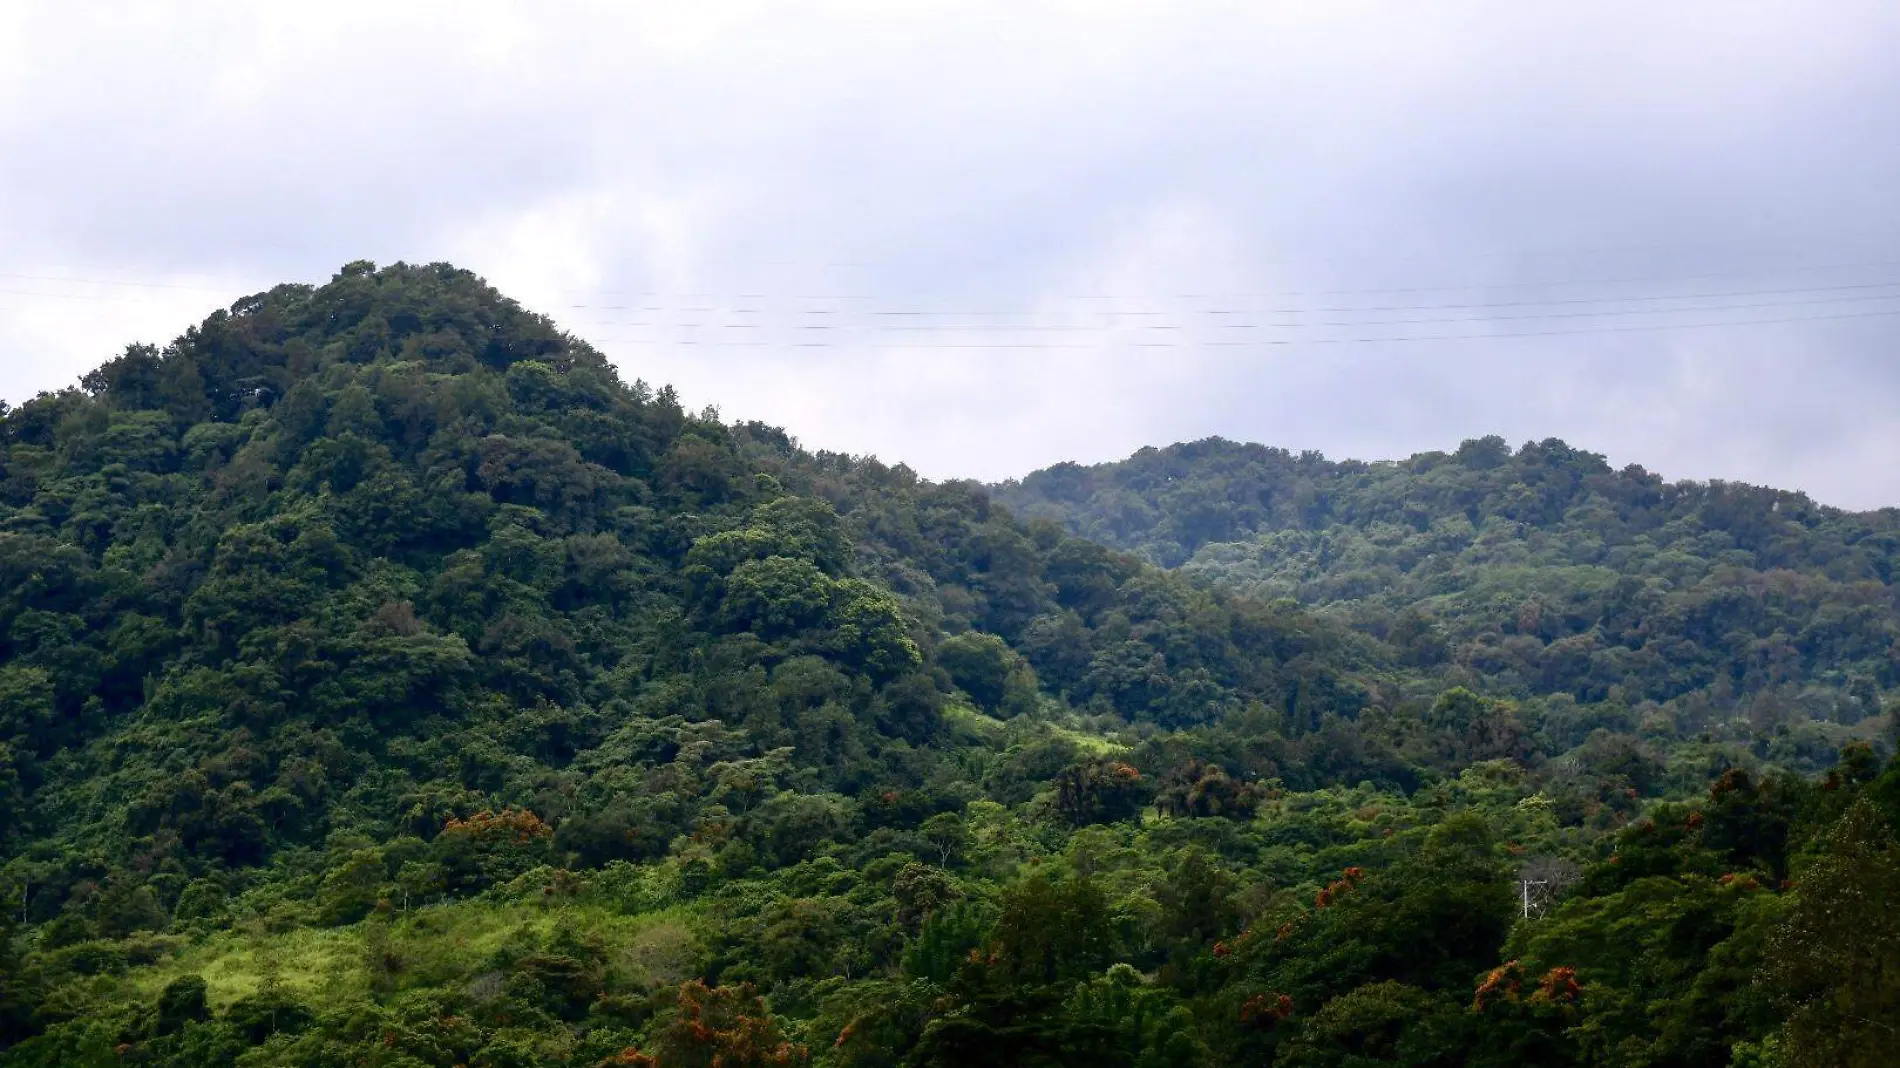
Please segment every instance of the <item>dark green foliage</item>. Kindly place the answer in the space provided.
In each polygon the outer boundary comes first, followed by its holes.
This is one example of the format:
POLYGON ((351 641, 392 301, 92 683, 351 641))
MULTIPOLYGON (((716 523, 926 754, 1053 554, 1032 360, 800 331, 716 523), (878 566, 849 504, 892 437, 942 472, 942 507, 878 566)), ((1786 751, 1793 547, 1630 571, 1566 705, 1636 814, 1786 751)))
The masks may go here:
POLYGON ((15 920, 18 914, 16 902, 0 903, 5 912, 0 917, 0 1049, 33 1034, 35 1029, 38 992, 23 971, 23 963, 17 942, 19 933, 15 920))
POLYGON ((1139 770, 1122 760, 1105 758, 1072 765, 1057 776, 1055 806, 1065 820, 1076 826, 1127 819, 1136 816, 1152 796, 1151 789, 1139 770))
POLYGON ((993 713, 1000 709, 1007 694, 1007 685, 1015 657, 1005 642, 993 636, 973 632, 955 636, 941 643, 937 650, 937 660, 957 686, 972 697, 980 708, 993 713))
POLYGON ((993 933, 988 966, 1018 982, 1033 985, 1076 979, 1101 969, 1109 959, 1112 948, 1108 924, 1108 904, 1100 887, 1087 877, 1058 878, 1038 871, 1005 892, 993 933))
POLYGON ((1816 853, 1797 871, 1802 890, 1765 947, 1767 980, 1790 1011, 1788 1061, 1794 1065, 1876 1065, 1900 1046, 1893 1022, 1900 1019, 1900 922, 1893 905, 1900 897, 1900 849, 1891 822, 1867 799, 1857 801, 1821 838, 1816 853))
POLYGON ((1223 816, 1235 819, 1249 819, 1255 814, 1260 793, 1253 784, 1236 781, 1219 766, 1191 757, 1186 763, 1170 771, 1160 786, 1155 802, 1159 810, 1170 815, 1202 817, 1223 816))
MULTIPOLYGON (((1456 450, 1373 465, 1214 439, 1139 452, 1118 464, 1060 465, 997 488, 997 498, 1022 516, 1058 520, 1073 532, 1260 598, 1289 597, 1316 606, 1384 646, 1391 662, 1497 695, 1539 699, 1548 734, 1540 741, 1529 718, 1514 733, 1465 740, 1508 756, 1535 740, 1559 752, 1578 744, 1589 730, 1565 722, 1582 709, 1644 707, 1635 717, 1678 738, 1726 737, 1810 770, 1824 768, 1855 725, 1880 713, 1880 688, 1900 685, 1900 614, 1892 585, 1900 578, 1900 512, 1849 513, 1815 504, 1804 495, 1732 483, 1668 483, 1636 466, 1613 471, 1601 457, 1550 439, 1514 450, 1490 437, 1456 450)), ((1125 679, 1139 662, 1129 657, 1116 666, 1125 679)))
POLYGON ((1088 471, 1067 464, 1000 491, 1025 522, 971 483, 932 483, 872 459, 802 451, 782 430, 692 413, 454 267, 357 263, 322 287, 284 286, 237 302, 164 348, 134 346, 69 389, 0 414, 0 1065, 308 1066, 1047 1065, 1117 1066, 1852 1063, 1890 1034, 1893 853, 1900 797, 1882 691, 1895 683, 1891 515, 1850 516, 1751 487, 1672 485, 1550 442, 1514 452, 1491 440, 1385 467, 1203 442, 1088 471))

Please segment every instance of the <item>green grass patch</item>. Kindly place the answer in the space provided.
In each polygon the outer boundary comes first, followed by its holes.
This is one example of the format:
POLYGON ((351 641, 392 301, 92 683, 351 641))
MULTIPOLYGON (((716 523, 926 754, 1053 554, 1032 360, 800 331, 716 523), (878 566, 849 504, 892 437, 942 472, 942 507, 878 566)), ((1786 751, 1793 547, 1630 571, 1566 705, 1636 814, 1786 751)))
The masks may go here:
POLYGON ((497 960, 538 950, 562 932, 604 948, 610 968, 629 979, 662 978, 687 966, 698 952, 691 910, 681 907, 630 916, 594 904, 566 903, 547 905, 466 901, 422 908, 384 920, 373 919, 342 928, 304 928, 278 933, 228 932, 183 949, 154 964, 130 971, 128 981, 138 996, 150 1001, 171 980, 190 973, 204 977, 211 1006, 220 1009, 273 983, 303 1000, 332 1004, 368 997, 374 975, 400 989, 465 984, 494 969, 497 960))
POLYGON ((1091 756, 1104 756, 1127 751, 1130 747, 1100 734, 1052 724, 1051 729, 1053 733, 1077 746, 1084 753, 1091 756))
POLYGON ((986 743, 996 743, 1002 740, 1008 728, 1003 721, 982 712, 973 706, 959 701, 946 702, 943 713, 944 720, 956 732, 967 735, 986 743))
POLYGON ((255 992, 272 979, 302 999, 351 999, 366 994, 368 988, 364 934, 360 924, 349 928, 323 929, 304 928, 277 934, 257 935, 237 933, 220 934, 147 967, 132 970, 127 979, 141 998, 150 1002, 166 984, 179 977, 196 973, 206 979, 208 999, 218 1009, 255 992))

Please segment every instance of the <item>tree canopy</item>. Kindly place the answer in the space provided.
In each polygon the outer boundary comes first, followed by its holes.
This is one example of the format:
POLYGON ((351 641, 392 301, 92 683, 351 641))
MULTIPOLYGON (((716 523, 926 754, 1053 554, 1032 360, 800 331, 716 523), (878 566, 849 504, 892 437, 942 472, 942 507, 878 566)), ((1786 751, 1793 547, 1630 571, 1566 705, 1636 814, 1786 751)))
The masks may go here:
POLYGON ((805 449, 781 429, 689 410, 463 270, 353 262, 323 286, 282 286, 237 302, 165 346, 132 345, 70 389, 0 411, 0 1065, 875 1065, 1874 1064, 1894 1032, 1894 930, 1879 905, 1895 884, 1900 772, 1890 761, 1895 663, 1891 514, 1853 515, 1754 487, 1673 485, 1551 442, 1512 451, 1493 439, 1383 467, 1204 441, 1089 470, 1068 464, 1001 488, 924 480, 901 464, 805 449))

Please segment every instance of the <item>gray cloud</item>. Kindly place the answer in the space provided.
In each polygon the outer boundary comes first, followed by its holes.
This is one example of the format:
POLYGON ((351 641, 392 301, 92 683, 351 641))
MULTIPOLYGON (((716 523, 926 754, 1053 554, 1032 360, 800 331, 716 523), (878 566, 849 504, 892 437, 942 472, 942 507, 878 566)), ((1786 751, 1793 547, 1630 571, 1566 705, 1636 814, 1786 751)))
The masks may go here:
POLYGON ((331 4, 154 8, 25 3, 0 11, 0 397, 59 387, 130 340, 163 339, 238 294, 284 279, 320 280, 349 258, 457 260, 597 342, 631 376, 676 383, 690 402, 784 424, 814 446, 873 452, 938 476, 998 477, 1210 433, 1358 456, 1393 456, 1495 431, 1517 440, 1553 436, 1679 477, 1731 477, 1794 486, 1845 506, 1900 504, 1900 317, 1824 318, 1900 309, 1900 289, 1825 289, 1900 280, 1900 148, 1900 9, 1854 0, 1837 4, 1089 5, 735 6, 685 7, 331 4), (1571 331, 1673 324, 1672 329, 1346 344, 1345 338, 1571 331), (1606 298, 1762 293, 1706 300, 1601 303, 1606 298))

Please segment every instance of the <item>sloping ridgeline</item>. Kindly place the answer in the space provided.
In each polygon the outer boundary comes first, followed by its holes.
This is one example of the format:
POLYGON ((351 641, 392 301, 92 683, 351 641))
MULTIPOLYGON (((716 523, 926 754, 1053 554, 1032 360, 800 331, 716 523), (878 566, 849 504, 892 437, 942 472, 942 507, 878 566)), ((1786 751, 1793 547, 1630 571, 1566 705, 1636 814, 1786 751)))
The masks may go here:
POLYGON ((1073 532, 1253 597, 1295 599, 1388 644, 1402 662, 1500 695, 1526 699, 1524 711, 1567 722, 1577 740, 1596 724, 1673 739, 1715 738, 1741 742, 1788 765, 1817 770, 1882 707, 1882 695, 1900 684, 1900 510, 1854 513, 1818 505, 1802 494, 1733 483, 1668 482, 1636 465, 1613 471, 1602 457, 1550 440, 1513 450, 1494 436, 1394 463, 1361 463, 1215 439, 1142 451, 1122 462, 1086 467, 1065 463, 995 489, 996 497, 1022 516, 1054 519, 1073 532))
MULTIPOLYGON (((978 487, 922 483, 903 468, 797 450, 781 432, 684 413, 669 391, 622 383, 599 354, 453 268, 352 265, 324 287, 282 286, 215 315, 162 351, 136 345, 70 390, 6 412, 0 503, 0 766, 8 881, 43 950, 223 914, 231 899, 264 884, 293 897, 324 876, 339 843, 415 842, 413 900, 484 889, 501 877, 473 859, 438 856, 444 828, 509 812, 507 833, 544 843, 535 858, 584 866, 662 856, 712 822, 731 840, 704 851, 722 872, 779 867, 883 827, 909 828, 984 795, 1023 802, 1085 753, 1058 735, 998 749, 945 721, 945 707, 1006 717, 1042 711, 1051 691, 1069 691, 1115 720, 1167 727, 1283 705, 1289 678, 1349 711, 1360 700, 1332 634, 1300 615, 1218 597, 1044 526, 1032 531, 991 510, 978 487)), ((367 891, 318 904, 331 919, 359 919, 387 888, 367 879, 367 891)))
POLYGON ((221 311, 164 349, 134 346, 69 390, 4 412, 0 474, 0 1065, 451 1065, 1340 1064, 1368 1054, 1407 1064, 1605 1063, 1600 1051, 1674 1065, 1867 1045, 1881 1014, 1884 971, 1843 967, 1894 939, 1892 918, 1851 908, 1892 883, 1900 778, 1859 745, 1820 783, 1765 769, 1745 745, 1659 736, 1623 678, 1595 735, 1576 711, 1495 699, 1533 686, 1458 652, 1462 600, 1405 625, 1241 595, 994 507, 982 486, 923 482, 902 466, 801 450, 783 431, 684 411, 671 392, 623 382, 601 355, 456 268, 351 264, 324 287, 282 286, 221 311), (1841 900, 1799 887, 1804 868, 1856 872, 1841 900), (1545 872, 1539 917, 1523 921, 1517 872, 1545 872))
MULTIPOLYGON (((683 412, 669 391, 622 383, 600 355, 452 268, 352 265, 325 287, 284 286, 215 315, 162 352, 138 346, 85 378, 86 390, 41 397, 7 414, 0 552, 8 743, 21 815, 6 828, 10 848, 54 834, 115 860, 131 849, 250 865, 348 824, 388 835, 492 803, 530 804, 547 816, 587 810, 592 795, 567 769, 615 756, 637 764, 686 748, 698 759, 779 752, 812 784, 854 796, 873 785, 918 788, 951 772, 941 705, 956 686, 986 713, 1030 711, 1055 692, 1126 723, 1187 726, 1251 707, 1281 709, 1295 688, 1327 697, 1314 716, 1364 703, 1350 670, 1377 650, 1300 613, 1216 595, 1045 526, 1029 529, 990 507, 979 487, 922 483, 902 467, 798 450, 782 432, 683 412)), ((49 876, 32 908, 67 888, 49 876)))

